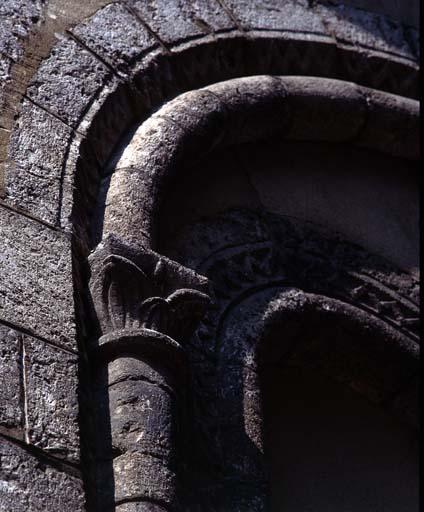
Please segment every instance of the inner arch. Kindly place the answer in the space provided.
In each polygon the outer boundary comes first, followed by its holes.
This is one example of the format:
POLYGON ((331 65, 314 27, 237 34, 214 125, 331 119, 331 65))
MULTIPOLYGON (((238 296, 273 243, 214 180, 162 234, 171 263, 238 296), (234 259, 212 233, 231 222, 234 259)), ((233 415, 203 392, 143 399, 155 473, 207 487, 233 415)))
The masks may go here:
POLYGON ((333 380, 316 370, 299 366, 284 366, 280 365, 267 372, 264 385, 265 442, 271 478, 271 512, 296 512, 303 511, 325 512, 332 510, 355 512, 416 512, 418 508, 418 460, 417 440, 415 432, 366 400, 357 393, 333 380))

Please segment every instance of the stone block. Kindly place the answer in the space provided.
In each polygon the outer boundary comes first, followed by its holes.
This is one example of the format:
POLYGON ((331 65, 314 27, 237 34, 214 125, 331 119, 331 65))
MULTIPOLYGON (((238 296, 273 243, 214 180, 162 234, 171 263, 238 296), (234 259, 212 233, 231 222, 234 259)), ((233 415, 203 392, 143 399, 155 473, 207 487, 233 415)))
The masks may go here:
POLYGON ((0 53, 8 56, 15 61, 19 60, 23 53, 24 40, 28 35, 33 25, 38 22, 41 16, 41 11, 45 0, 3 0, 0 5, 0 53))
POLYGON ((7 202, 51 224, 56 224, 58 217, 60 195, 61 177, 64 157, 72 132, 69 127, 58 119, 27 100, 24 100, 19 117, 11 137, 9 148, 9 161, 6 166, 5 173, 6 192, 7 202))
POLYGON ((0 446, 0 475, 1 479, 0 490, 0 512, 55 512, 59 510, 77 512, 85 512, 85 501, 82 481, 75 476, 34 456, 16 444, 1 439, 0 446))
POLYGON ((393 21, 382 15, 372 13, 362 10, 341 4, 339 5, 318 5, 314 8, 325 24, 327 33, 333 37, 338 41, 350 44, 374 49, 380 51, 388 52, 404 56, 413 60, 417 59, 417 50, 418 32, 410 27, 408 30, 408 37, 404 37, 406 28, 398 22, 393 21))
POLYGON ((92 17, 87 21, 76 26, 72 31, 74 35, 118 70, 125 72, 133 61, 142 55, 148 50, 160 44, 149 32, 137 18, 123 5, 117 4, 111 4, 100 10, 92 17))
POLYGON ((182 0, 156 0, 149 2, 142 0, 130 0, 130 4, 138 14, 159 37, 165 43, 175 43, 208 34, 234 28, 234 24, 223 8, 219 4, 216 0, 193 0, 189 2, 182 0))
POLYGON ((76 350, 72 273, 71 241, 66 235, 0 206, 0 319, 8 322, 71 349, 76 350))
POLYGON ((77 357, 64 351, 40 341, 26 336, 24 339, 26 384, 25 389, 28 432, 28 442, 37 447, 56 457, 65 458, 77 463, 79 459, 78 394, 78 372, 77 357))
POLYGON ((0 324, 0 428, 17 437, 22 438, 23 416, 22 390, 21 387, 21 371, 22 373, 21 359, 22 349, 20 335, 15 331, 0 324))
POLYGON ((227 0, 226 3, 244 28, 249 29, 284 30, 296 31, 312 33, 325 33, 324 26, 318 14, 308 7, 308 0, 302 0, 294 2, 275 2, 275 0, 258 0, 254 2, 247 0, 227 0))
POLYGON ((111 72, 102 62, 91 53, 86 50, 75 41, 70 39, 62 39, 53 48, 49 56, 39 67, 27 90, 27 95, 33 100, 57 116, 72 127, 76 127, 89 106, 109 77, 111 72))

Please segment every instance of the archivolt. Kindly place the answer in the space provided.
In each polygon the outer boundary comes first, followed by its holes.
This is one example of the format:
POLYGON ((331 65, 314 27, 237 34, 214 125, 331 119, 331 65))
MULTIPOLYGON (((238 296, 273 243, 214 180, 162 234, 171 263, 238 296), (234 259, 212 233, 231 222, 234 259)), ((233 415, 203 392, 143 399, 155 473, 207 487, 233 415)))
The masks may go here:
POLYGON ((104 217, 104 233, 114 232, 134 243, 155 245, 155 223, 162 194, 168 180, 182 163, 186 165, 199 160, 212 149, 228 145, 274 137, 296 140, 346 142, 409 159, 418 159, 419 148, 418 129, 419 111, 418 102, 338 80, 309 77, 254 76, 226 81, 183 94, 168 103, 139 127, 118 163, 111 180, 104 217))

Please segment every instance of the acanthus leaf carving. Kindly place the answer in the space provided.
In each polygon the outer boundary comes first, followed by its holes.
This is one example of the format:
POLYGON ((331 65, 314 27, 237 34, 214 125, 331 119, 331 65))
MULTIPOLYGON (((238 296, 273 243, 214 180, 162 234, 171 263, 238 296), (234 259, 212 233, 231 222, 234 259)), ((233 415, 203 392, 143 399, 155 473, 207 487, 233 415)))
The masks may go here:
POLYGON ((207 279, 184 267, 149 250, 127 246, 114 236, 109 238, 99 246, 90 257, 92 275, 90 287, 94 304, 102 334, 125 329, 136 329, 145 328, 154 330, 180 340, 190 335, 203 315, 210 301, 206 293, 208 285, 207 279))

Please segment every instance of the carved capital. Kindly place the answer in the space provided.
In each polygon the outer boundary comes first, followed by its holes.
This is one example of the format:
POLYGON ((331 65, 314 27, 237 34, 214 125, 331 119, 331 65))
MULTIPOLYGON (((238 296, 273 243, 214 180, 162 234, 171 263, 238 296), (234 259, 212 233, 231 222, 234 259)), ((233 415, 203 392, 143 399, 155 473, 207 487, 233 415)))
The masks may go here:
POLYGON ((147 329, 165 334, 180 342, 190 335, 205 311, 209 303, 208 291, 208 280, 192 271, 150 250, 129 245, 113 235, 108 235, 90 256, 89 261, 91 269, 90 289, 102 336, 116 331, 147 329))

